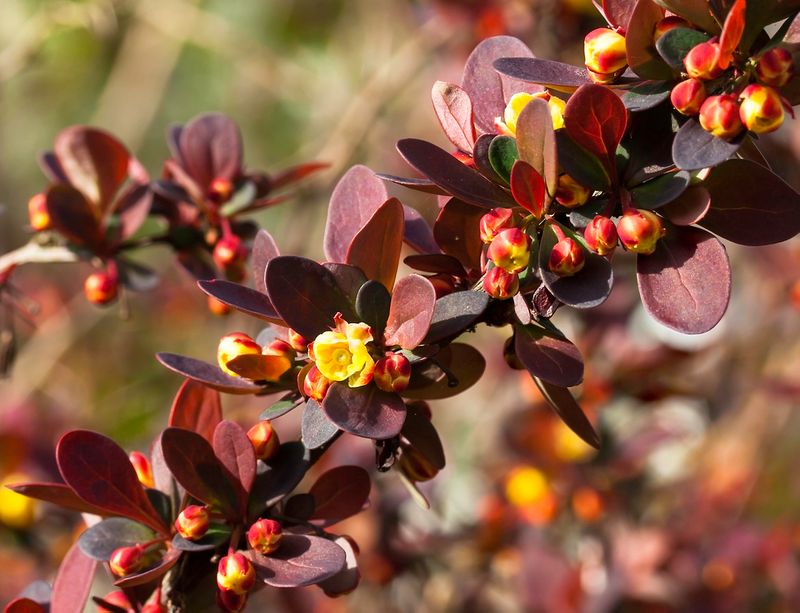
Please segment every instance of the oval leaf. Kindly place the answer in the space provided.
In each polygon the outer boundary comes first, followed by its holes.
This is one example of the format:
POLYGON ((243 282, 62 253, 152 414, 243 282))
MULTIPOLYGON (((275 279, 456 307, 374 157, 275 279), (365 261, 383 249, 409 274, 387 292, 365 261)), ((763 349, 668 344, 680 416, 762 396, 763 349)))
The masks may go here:
POLYGON ((686 171, 679 171, 674 173, 669 173, 646 182, 633 188, 630 193, 636 208, 652 210, 668 204, 680 196, 688 187, 692 176, 686 171))
POLYGON ((520 158, 517 150, 516 139, 512 137, 504 135, 500 135, 495 137, 491 142, 488 149, 488 158, 492 168, 507 186, 510 182, 510 177, 512 168, 515 162, 520 158))
POLYGON ((381 282, 390 292, 393 287, 400 259, 404 230, 404 212, 402 204, 395 198, 390 198, 378 208, 372 216, 353 238, 348 248, 345 262, 358 267, 364 272, 367 278, 381 282))
POLYGON ((372 329, 374 339, 382 337, 390 311, 391 295, 384 285, 376 281, 369 281, 360 288, 356 297, 356 309, 359 320, 369 325, 372 329))
POLYGON ((434 110, 442 128, 449 140, 459 149, 467 153, 472 153, 476 137, 473 121, 472 103, 467 92, 457 85, 440 81, 436 81, 433 86, 431 94, 434 110))
POLYGON ((27 497, 48 502, 69 510, 103 516, 109 514, 105 509, 88 503, 79 497, 69 486, 58 483, 19 483, 6 485, 9 489, 27 497))
POLYGON ((432 359, 412 368, 412 374, 409 386, 403 393, 404 397, 414 399, 425 399, 429 400, 449 398, 464 391, 479 381, 485 370, 485 360, 479 351, 470 345, 459 343, 453 343, 441 351, 432 359))
POLYGON ((561 419, 576 435, 593 448, 600 449, 600 439, 594 428, 568 389, 564 387, 554 385, 534 377, 533 379, 546 401, 561 419))
POLYGON ((346 559, 344 550, 332 541, 321 537, 291 534, 284 534, 276 551, 266 557, 250 549, 245 555, 252 561, 259 579, 269 585, 276 587, 299 587, 315 584, 339 573, 345 567, 346 559))
POLYGON ((549 106, 544 100, 533 99, 523 109, 518 118, 516 131, 517 145, 520 159, 531 165, 543 178, 547 187, 547 193, 552 196, 557 191, 558 173, 558 158, 556 146, 556 138, 549 106))
POLYGON ((487 212, 483 208, 452 198, 442 207, 434 224, 433 232, 437 242, 445 254, 455 257, 467 270, 480 270, 483 245, 480 239, 479 228, 480 219, 487 212))
POLYGON ((660 212, 663 215, 672 223, 679 226, 687 226, 695 224, 702 220, 709 211, 711 204, 711 196, 706 188, 698 185, 690 187, 678 198, 662 208, 660 212))
POLYGON ((730 142, 717 137, 703 129, 698 121, 690 118, 676 133, 672 148, 672 154, 675 165, 680 169, 687 170, 695 170, 717 166, 734 155, 741 145, 744 135, 730 142))
POLYGON ((335 424, 331 422, 323 411, 321 405, 316 401, 309 398, 306 403, 303 413, 301 423, 301 434, 304 445, 309 449, 316 449, 321 447, 331 441, 339 433, 339 429, 335 424))
POLYGON ((579 384, 583 378, 584 367, 580 352, 577 347, 565 338, 557 336, 534 324, 523 326, 515 326, 515 352, 517 356, 532 375, 554 385, 569 387, 579 384))
POLYGON ((545 196, 546 190, 544 180, 534 167, 522 160, 518 160, 514 165, 511 174, 511 187, 513 195, 518 204, 533 214, 536 219, 540 221, 545 212, 545 196))
POLYGON ((238 127, 230 118, 220 113, 209 113, 194 118, 182 128, 178 134, 178 145, 181 156, 181 165, 204 193, 214 179, 223 179, 233 181, 241 173, 242 155, 242 142, 238 127))
POLYGON ((673 79, 673 71, 661 58, 657 53, 653 41, 653 37, 656 24, 664 17, 664 10, 651 0, 638 0, 633 8, 630 18, 626 26, 626 52, 629 65, 632 71, 644 79, 669 80, 673 79))
MULTIPOLYGON (((245 494, 249 494, 255 478, 256 470, 256 458, 253 445, 242 427, 232 421, 224 420, 217 425, 213 438, 213 450, 219 460, 231 474, 237 478, 245 494)), ((246 496, 240 501, 243 507, 246 503, 246 496)))
POLYGON ((112 517, 93 525, 83 532, 78 540, 78 544, 85 555, 98 561, 106 562, 117 548, 133 546, 151 541, 155 535, 153 531, 140 523, 123 517, 112 517))
POLYGON ((89 596, 97 564, 95 560, 85 556, 76 542, 69 550, 62 561, 54 582, 52 595, 50 601, 50 610, 54 613, 78 613, 82 611, 89 596))
POLYGON ((181 386, 174 399, 170 412, 168 425, 193 431, 198 433, 210 442, 213 440, 214 430, 222 420, 222 410, 219 392, 191 379, 187 379, 181 386))
POLYGON ((314 484, 309 491, 315 502, 315 507, 310 519, 325 520, 324 525, 331 525, 360 512, 368 502, 371 485, 369 475, 366 470, 358 466, 339 466, 322 474, 314 484))
POLYGON ((159 353, 155 356, 161 364, 174 372, 203 384, 213 389, 233 394, 253 394, 260 391, 262 387, 246 380, 228 375, 215 365, 189 357, 168 353, 159 353))
POLYGON ((676 70, 680 71, 684 70, 684 58, 692 48, 701 43, 706 42, 709 38, 706 33, 691 28, 679 27, 668 31, 661 36, 656 44, 656 49, 663 60, 671 67, 676 70))
POLYGON ((391 438, 399 433, 405 417, 406 410, 403 401, 397 394, 385 392, 370 384, 360 388, 351 388, 342 383, 333 383, 329 389, 322 403, 322 407, 329 419, 341 429, 352 434, 366 438, 377 439, 391 438))
POLYGON ((398 345, 404 349, 414 349, 421 343, 428 333, 436 303, 436 292, 430 281, 419 275, 413 274, 400 280, 397 284, 393 293, 384 335, 385 345, 398 345))
POLYGON ((262 294, 266 294, 266 288, 265 277, 266 267, 270 260, 280 255, 278 247, 274 239, 269 232, 264 229, 260 229, 256 235, 253 243, 252 252, 252 264, 255 289, 262 294))
POLYGON ((201 290, 208 295, 231 307, 250 315, 266 321, 280 325, 284 323, 267 295, 239 284, 220 279, 202 280, 197 282, 201 290))
POLYGON ((459 291, 442 297, 436 301, 430 327, 423 344, 430 344, 459 335, 473 325, 486 309, 490 300, 486 293, 478 291, 459 291))

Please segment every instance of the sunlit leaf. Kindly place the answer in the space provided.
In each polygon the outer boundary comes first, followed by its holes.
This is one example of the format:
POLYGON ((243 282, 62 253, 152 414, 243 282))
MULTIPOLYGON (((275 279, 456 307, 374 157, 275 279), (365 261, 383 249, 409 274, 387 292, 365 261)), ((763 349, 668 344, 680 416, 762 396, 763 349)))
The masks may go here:
POLYGON ((404 213, 402 204, 395 198, 390 198, 378 208, 352 239, 347 251, 345 262, 361 269, 368 279, 379 281, 391 292, 399 263, 404 231, 404 213))
POLYGON ((261 390, 261 386, 241 378, 231 376, 222 371, 218 366, 193 358, 170 353, 158 353, 155 358, 167 368, 183 376, 201 383, 213 389, 233 394, 253 394, 261 390))
POLYGON ((515 352, 518 357, 532 375, 552 384, 567 387, 579 384, 583 378, 584 367, 580 352, 575 345, 565 338, 534 324, 523 326, 515 326, 515 352))
POLYGON ((346 561, 345 551, 333 541, 321 537, 290 534, 284 534, 276 551, 266 557, 250 549, 245 555, 252 561, 259 579, 269 585, 276 587, 300 587, 314 584, 335 575, 344 568, 346 561))
POLYGON ((243 508, 246 504, 247 497, 252 487, 256 472, 256 458, 253 445, 242 427, 235 423, 224 419, 216 427, 213 438, 213 449, 216 456, 230 474, 236 477, 245 494, 240 503, 243 508))
POLYGON ((457 85, 440 81, 436 81, 433 86, 431 94, 434 110, 442 128, 445 134, 456 147, 464 152, 471 153, 475 142, 476 136, 473 121, 472 103, 467 93, 457 85))
POLYGON ((405 406, 399 395, 382 391, 372 384, 352 389, 345 383, 334 383, 329 389, 321 405, 329 419, 344 431, 366 438, 379 439, 391 438, 400 432, 405 416, 405 406))
POLYGON ((169 416, 168 425, 194 431, 204 437, 207 441, 212 442, 215 429, 222 419, 222 410, 219 392, 201 383, 188 378, 181 386, 174 399, 169 416))
POLYGON ((399 280, 393 292, 384 335, 386 345, 398 345, 404 349, 413 349, 422 343, 429 330, 436 302, 436 293, 432 284, 424 277, 413 274, 399 280))

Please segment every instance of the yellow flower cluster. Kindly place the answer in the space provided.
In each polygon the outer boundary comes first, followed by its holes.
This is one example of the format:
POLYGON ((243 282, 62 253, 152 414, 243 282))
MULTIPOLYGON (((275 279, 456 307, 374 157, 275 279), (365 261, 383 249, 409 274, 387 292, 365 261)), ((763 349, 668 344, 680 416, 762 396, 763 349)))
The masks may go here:
POLYGON ((336 318, 336 329, 319 334, 309 348, 309 356, 315 363, 320 372, 329 380, 338 382, 347 381, 350 387, 360 387, 366 385, 372 380, 375 363, 365 344, 374 341, 370 326, 363 323, 346 323, 340 316, 336 318))

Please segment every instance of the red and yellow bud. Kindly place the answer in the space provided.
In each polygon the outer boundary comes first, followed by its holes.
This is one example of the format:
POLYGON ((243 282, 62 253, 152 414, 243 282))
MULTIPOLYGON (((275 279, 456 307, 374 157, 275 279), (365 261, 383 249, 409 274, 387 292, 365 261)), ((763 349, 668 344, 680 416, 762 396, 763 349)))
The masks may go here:
POLYGON ((740 117, 740 106, 735 96, 726 94, 711 96, 706 99, 700 108, 699 121, 702 127, 707 131, 720 138, 729 140, 740 134, 744 127, 740 117))
POLYGON ((705 86, 701 80, 692 78, 683 81, 677 84, 671 91, 670 98, 672 104, 674 108, 684 115, 697 115, 702 105, 706 98, 705 86))
POLYGON ((196 540, 202 538, 208 531, 210 524, 210 516, 206 507, 198 505, 189 505, 182 510, 175 521, 174 526, 179 535, 185 539, 190 540, 196 540))
POLYGON ((293 349, 299 353, 303 353, 307 351, 309 341, 297 332, 290 328, 288 331, 287 339, 290 345, 293 349))
POLYGON ((239 375, 227 367, 227 363, 242 355, 262 354, 262 348, 256 341, 246 334, 241 332, 234 332, 226 335, 221 338, 218 346, 217 354, 218 364, 223 371, 232 376, 238 377, 239 375))
POLYGON ((584 39, 584 48, 585 64, 593 80, 599 79, 599 82, 609 82, 627 66, 626 44, 625 37, 618 33, 606 28, 599 28, 590 32, 584 39))
POLYGON ((134 546, 120 547, 113 551, 109 560, 109 565, 112 573, 119 577, 125 577, 136 573, 144 568, 146 561, 144 548, 138 544, 134 546))
POLYGON ((589 487, 580 487, 573 492, 572 497, 572 505, 573 511, 577 517, 586 523, 593 523, 602 518, 605 510, 605 503, 599 492, 593 488, 589 487))
POLYGON ((325 377, 315 364, 306 374, 303 384, 303 393, 308 397, 320 402, 323 400, 332 382, 325 377))
POLYGON ((653 44, 655 45, 660 38, 669 31, 678 27, 689 28, 692 26, 686 20, 678 16, 673 15, 661 19, 655 26, 653 37, 653 44))
POLYGON ((244 261, 247 256, 247 250, 242 240, 234 234, 228 234, 220 239, 216 244, 213 251, 213 257, 214 261, 219 268, 224 269, 234 267, 244 261))
POLYGON ((290 343, 281 339, 275 339, 263 348, 262 354, 266 355, 270 355, 284 357, 291 362, 295 359, 296 353, 290 343))
POLYGON ((560 276, 571 276, 579 272, 583 267, 585 263, 585 256, 583 248, 573 239, 569 237, 564 237, 555 244, 549 256, 548 267, 550 271, 560 276))
POLYGON ((510 228, 500 231, 492 241, 487 250, 487 257, 497 266, 509 272, 520 272, 528 266, 530 258, 530 239, 527 234, 518 228, 510 228))
POLYGON ((558 179, 557 190, 555 196, 556 201, 561 205, 567 208, 575 208, 584 205, 588 200, 591 194, 591 190, 580 184, 568 174, 561 174, 558 179))
POLYGON ((282 535, 282 527, 279 522, 271 519, 260 519, 251 525, 247 532, 247 539, 250 547, 263 555, 267 555, 273 552, 278 548, 282 535))
POLYGON ((207 296, 207 305, 208 309, 213 315, 222 317, 228 315, 232 312, 232 308, 226 304, 212 296, 207 296))
POLYGON ((655 251, 658 240, 665 235, 665 230, 658 216, 651 211, 639 209, 627 209, 617 224, 617 231, 619 239, 625 249, 631 252, 648 255, 655 251))
POLYGON ((263 461, 267 461, 273 457, 278 450, 280 443, 278 435, 272 426, 270 420, 261 420, 248 430, 247 435, 253 446, 257 458, 263 461))
POLYGON ((740 119, 748 130, 758 134, 767 133, 777 130, 782 124, 784 120, 784 110, 780 96, 776 90, 771 87, 757 84, 751 84, 742 91, 740 107, 740 119))
POLYGON ((756 73, 758 80, 766 85, 777 87, 782 87, 791 79, 794 69, 793 61, 791 53, 785 48, 777 47, 767 51, 758 58, 756 64, 756 73))
POLYGON ((117 276, 108 271, 100 271, 91 274, 84 280, 84 292, 87 300, 91 303, 97 305, 105 305, 114 301, 118 295, 119 287, 119 282, 117 276))
POLYGON ((411 366, 409 360, 401 354, 397 353, 391 353, 377 361, 373 373, 373 381, 379 389, 389 392, 401 392, 407 388, 410 380, 411 372, 411 366))
POLYGON ((239 594, 231 590, 218 589, 216 599, 217 599, 217 603, 221 610, 234 613, 242 611, 245 607, 247 602, 247 594, 239 594))
POLYGON ((254 587, 256 580, 256 574, 255 569, 252 564, 242 553, 237 552, 224 556, 219 562, 217 576, 217 585, 220 590, 229 590, 237 594, 242 595, 248 592, 254 587))
MULTIPOLYGON (((122 590, 111 592, 102 597, 102 600, 111 605, 127 611, 133 611, 133 607, 129 599, 122 590)), ((112 610, 98 604, 97 609, 97 613, 112 613, 112 610)))
POLYGON ((589 249, 602 256, 612 253, 617 245, 618 237, 616 227, 612 220, 606 216, 598 215, 587 225, 584 231, 584 238, 589 249))
POLYGON ((154 488, 155 486, 154 478, 151 464, 145 455, 137 451, 134 451, 129 454, 129 459, 137 475, 138 479, 143 486, 149 488, 154 488))
POLYGON ((216 178, 211 183, 209 187, 208 194, 209 199, 219 204, 227 202, 233 194, 234 187, 233 184, 230 180, 222 178, 216 178))
POLYGON ((514 227, 515 221, 513 211, 509 208, 495 208, 481 217, 479 224, 480 238, 484 243, 489 244, 502 230, 514 227))
POLYGON ((684 66, 689 77, 704 80, 710 80, 719 77, 724 71, 719 65, 721 50, 719 43, 708 41, 707 42, 699 43, 688 52, 684 59, 684 66))
POLYGON ((29 221, 32 228, 37 231, 42 231, 51 228, 51 218, 47 206, 46 195, 43 193, 37 193, 28 200, 28 207, 29 221))
POLYGON ((492 267, 486 274, 483 279, 483 287, 485 292, 493 298, 503 300, 513 297, 519 290, 519 278, 517 273, 510 273, 499 267, 492 267))

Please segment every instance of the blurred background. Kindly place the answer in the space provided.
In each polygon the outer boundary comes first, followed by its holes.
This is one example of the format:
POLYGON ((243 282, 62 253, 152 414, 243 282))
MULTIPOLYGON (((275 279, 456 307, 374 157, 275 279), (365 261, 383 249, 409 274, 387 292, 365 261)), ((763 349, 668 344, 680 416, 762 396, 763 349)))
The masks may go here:
MULTIPOLYGON (((449 465, 423 489, 432 507, 423 511, 391 473, 375 476, 371 509, 333 529, 353 536, 361 547, 362 585, 349 596, 330 601, 316 588, 287 591, 265 590, 250 606, 302 611, 685 611, 791 611, 800 609, 800 474, 795 469, 800 433, 800 284, 800 250, 795 241, 759 250, 727 245, 735 269, 732 306, 718 329, 699 337, 678 336, 652 322, 638 303, 633 258, 617 257, 617 285, 608 303, 588 313, 558 312, 558 323, 587 356, 587 380, 576 392, 606 441, 598 454, 581 443, 550 413, 527 375, 508 369, 501 355, 507 330, 486 329, 469 339, 487 358, 487 375, 474 389, 433 406, 433 420, 443 439, 449 465)), ((459 82, 464 61, 479 39, 498 34, 518 35, 538 56, 581 64, 584 33, 603 24, 589 0, 341 0, 215 0, 3 0, 0 4, 0 253, 28 240, 26 200, 46 185, 35 159, 68 124, 95 124, 117 135, 156 177, 167 154, 166 128, 206 111, 224 111, 242 127, 247 168, 269 171, 315 159, 331 166, 304 186, 293 200, 255 218, 274 235, 282 251, 320 258, 327 199, 338 177, 354 162, 391 174, 409 174, 392 145, 401 137, 420 137, 447 146, 429 102, 434 80, 459 82)), ((162 274, 157 291, 132 296, 130 318, 122 320, 118 306, 100 310, 84 301, 81 285, 89 265, 28 265, 15 276, 20 288, 41 307, 33 326, 18 324, 22 342, 10 377, 0 382, 0 482, 54 479, 53 444, 64 431, 81 426, 110 435, 128 449, 144 449, 163 426, 180 379, 153 360, 157 350, 213 360, 219 336, 238 329, 256 336, 259 322, 237 314, 219 319, 207 311, 205 298, 165 251, 153 250, 143 260, 162 274)), ((9 600, 34 578, 49 578, 80 527, 78 517, 0 491, 0 603, 9 600)), ((762 143, 776 171, 798 189, 799 124, 791 121, 762 143)), ((328 455, 327 464, 375 465, 371 445, 345 436, 328 455)), ((249 425, 268 404, 266 399, 225 397, 226 415, 249 425)), ((436 202, 418 193, 393 191, 431 219, 436 202)), ((294 414, 275 422, 283 441, 299 435, 294 414)), ((97 595, 109 589, 98 580, 97 595)))

